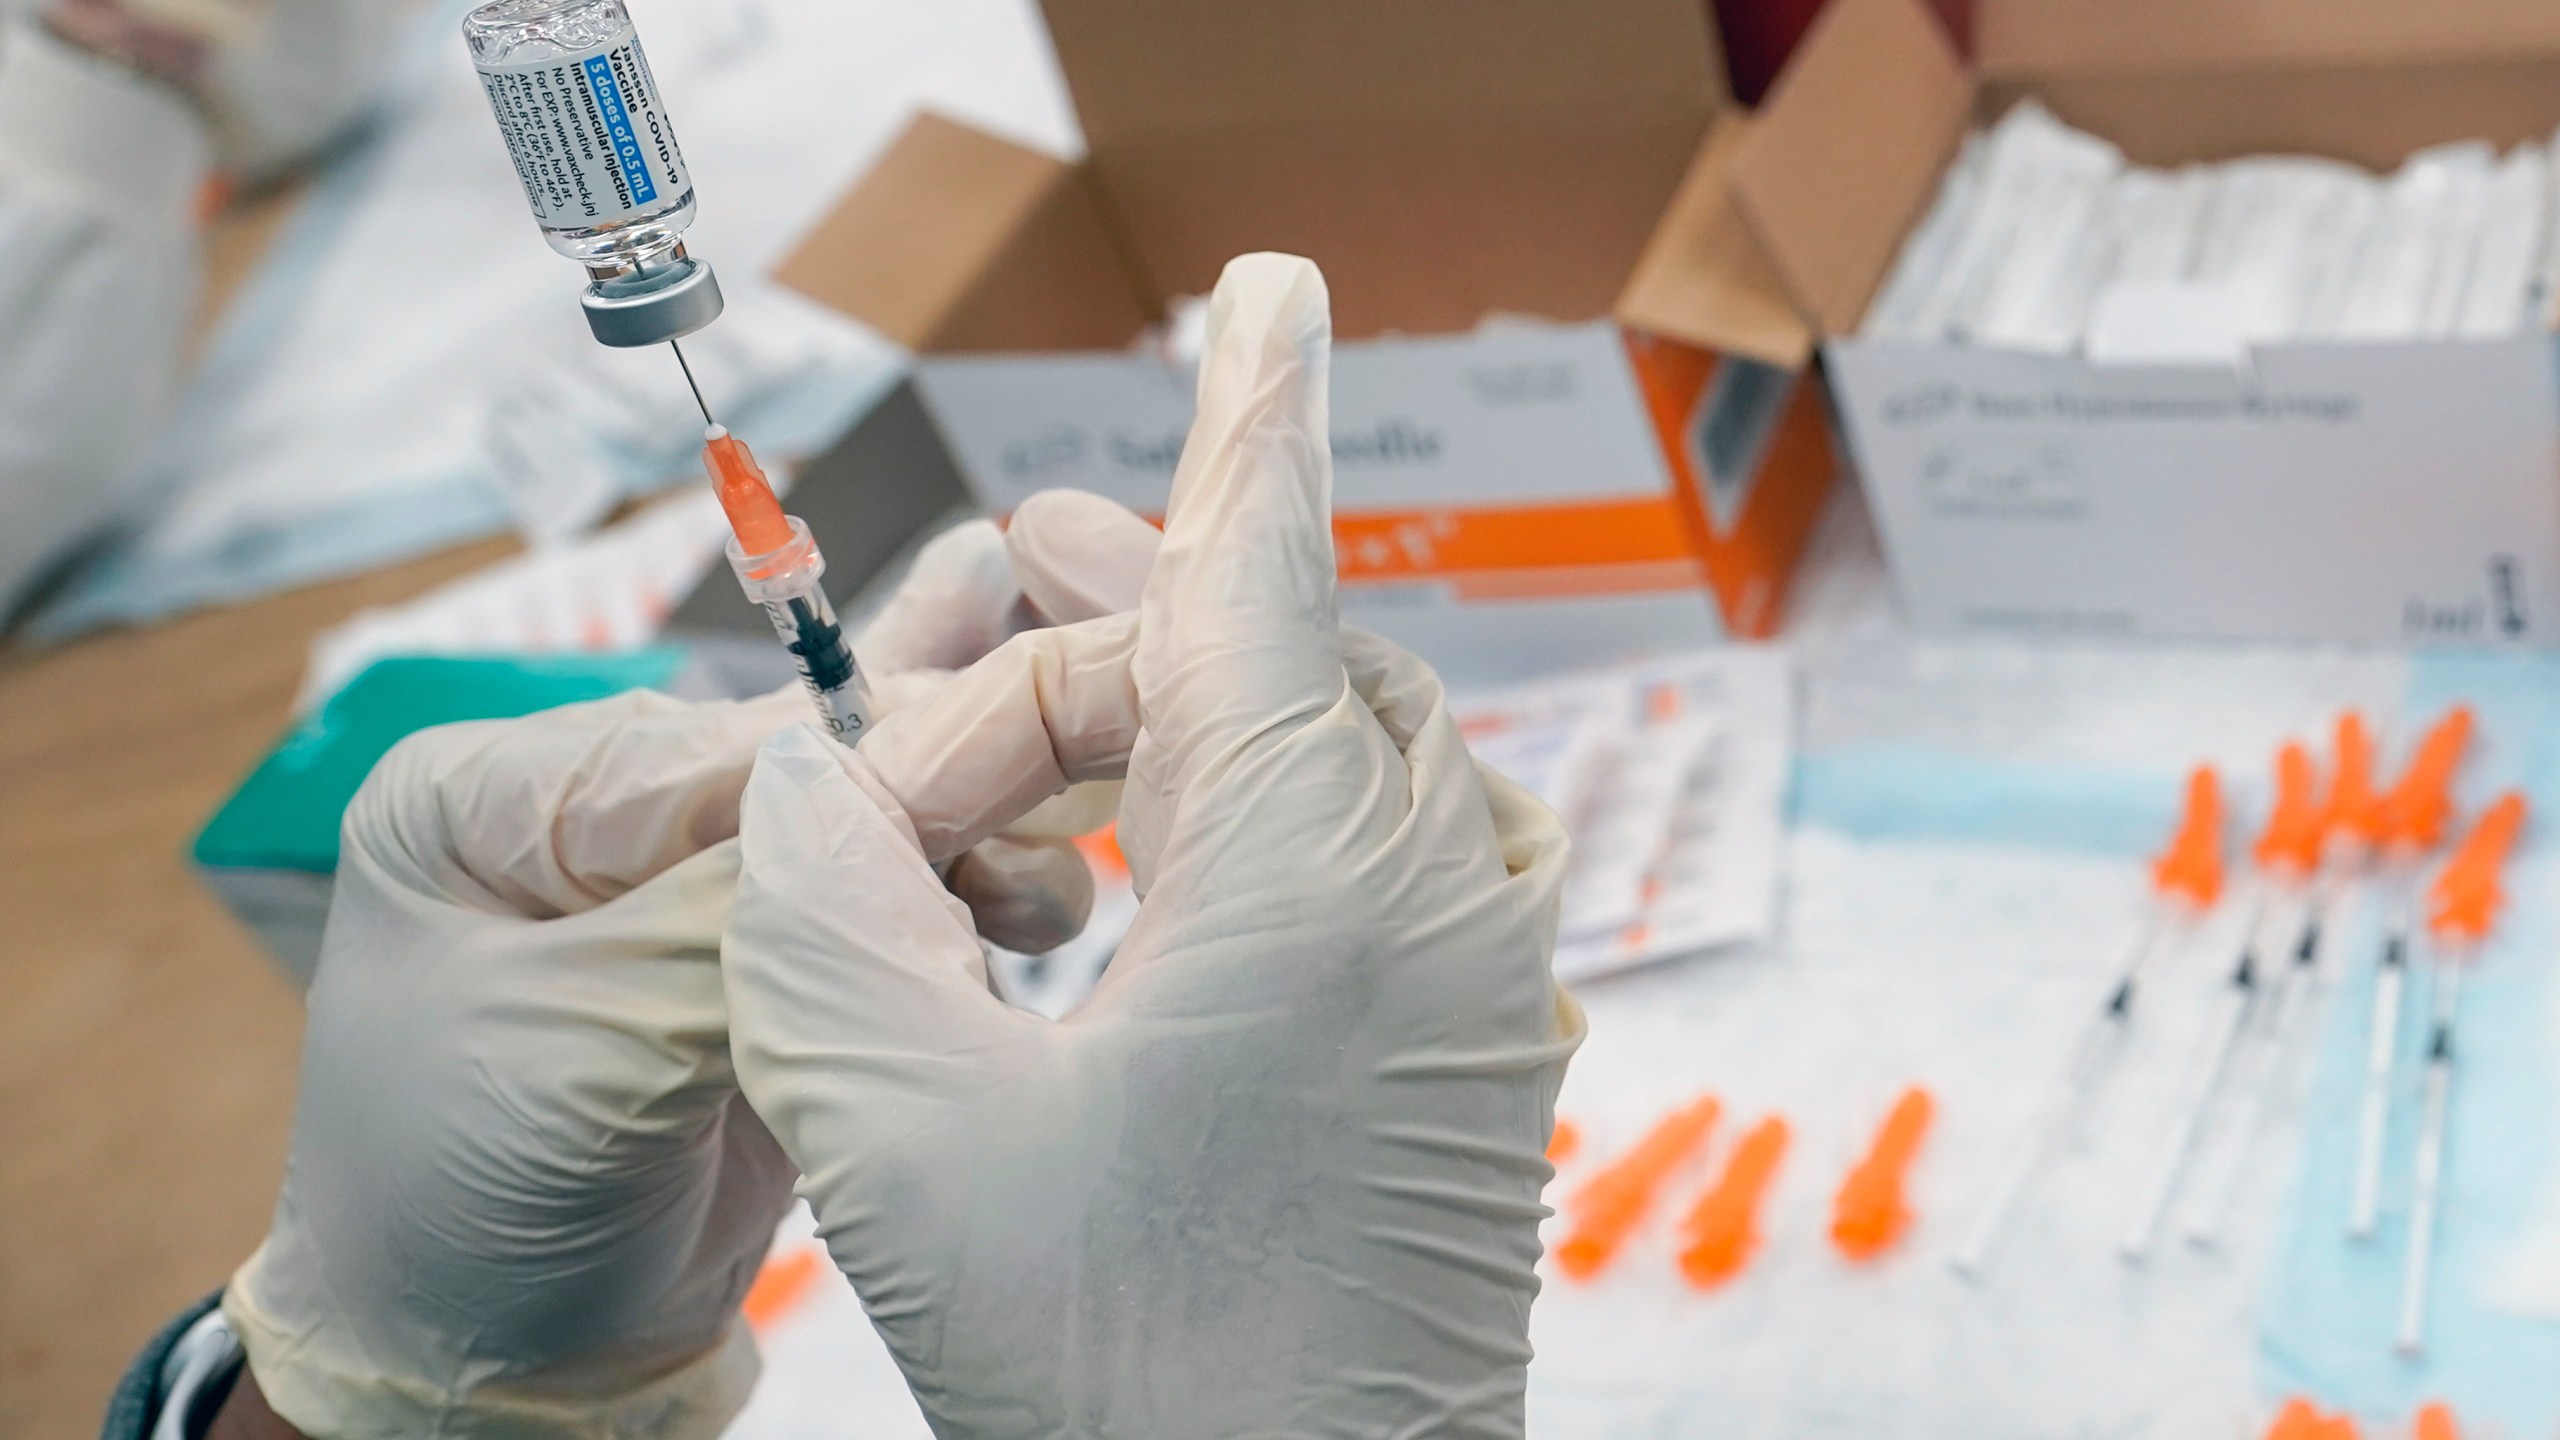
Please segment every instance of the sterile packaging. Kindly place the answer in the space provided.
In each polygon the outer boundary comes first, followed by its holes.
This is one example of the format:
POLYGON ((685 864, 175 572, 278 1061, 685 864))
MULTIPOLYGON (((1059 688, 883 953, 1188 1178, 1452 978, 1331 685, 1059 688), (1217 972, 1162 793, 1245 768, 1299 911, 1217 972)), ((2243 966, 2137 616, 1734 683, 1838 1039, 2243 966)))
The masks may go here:
POLYGON ((2386 186, 2381 214, 2365 241, 2342 311, 2331 334, 2342 339, 2388 340, 2444 333, 2468 271, 2468 242, 2474 238, 2493 156, 2486 146, 2466 143, 2446 146, 2415 156, 2386 186))
POLYGON ((2550 182, 2550 155, 2544 146, 2518 145, 2500 162, 2487 194, 2487 212, 2481 225, 2454 332, 2473 339, 2513 335, 2533 322, 2531 308, 2537 292, 2535 271, 2546 246, 2550 182))
POLYGON ((2106 265, 2104 207, 2124 160, 2114 147, 2061 125, 2031 100, 2014 107, 1992 132, 1992 176, 1979 202, 1981 248, 1965 260, 1965 298, 1958 303, 1952 326, 1959 337, 1978 343, 2057 352, 2070 350, 2106 265))
POLYGON ((1988 161, 1989 141, 1982 134, 1968 134, 1952 163, 1925 217, 1900 249, 1893 271, 1867 312, 1860 334, 1870 340, 1924 340, 1940 338, 1942 331, 1930 324, 1937 308, 1933 293, 1977 211, 1988 161))
POLYGON ((2298 335, 2315 306, 2315 295, 2335 287, 2337 274, 2353 265, 2354 250, 2348 241, 2362 229, 2362 218, 2377 207, 2373 177, 2335 162, 2295 157, 2262 157, 2213 166, 2206 171, 2210 188, 2206 217, 2186 278, 2226 287, 2236 304, 2240 334, 2252 342, 2286 339, 2298 335))
POLYGON ((2119 174, 2111 185, 2105 217, 2108 233, 2108 253, 2103 285, 2177 280, 2188 274, 2202 234, 2205 215, 2214 191, 2213 175, 2200 167, 2171 172, 2132 168, 2119 174))
POLYGON ((1827 378, 1906 610, 1925 629, 2041 636, 2244 638, 2414 644, 2543 645, 2560 636, 2560 375, 2552 340, 2551 133, 2560 116, 2560 10, 2524 13, 2492 35, 2436 8, 2353 4, 2357 23, 2252 0, 2212 14, 2072 0, 1981 0, 1969 64, 1916 0, 1833 0, 1752 122, 1735 161, 1737 200, 1797 303, 1823 329, 1827 378))
POLYGON ((1570 982, 1769 938, 1776 904, 1777 862, 1793 726, 1792 670, 1783 651, 1746 644, 1568 675, 1528 687, 1454 701, 1474 757, 1541 796, 1564 817, 1575 844, 1555 959, 1557 975, 1570 982))
POLYGON ((1492 26, 1465 0, 1382 7, 1148 6, 1044 0, 1090 154, 1066 160, 933 113, 922 114, 776 268, 776 279, 913 350, 917 385, 975 499, 1000 515, 1044 487, 1083 487, 1158 515, 1191 419, 1193 377, 1181 336, 1182 297, 1200 295, 1233 254, 1267 248, 1309 255, 1325 269, 1337 337, 1330 374, 1335 524, 1344 618, 1416 649, 1455 683, 1488 684, 1771 630, 1835 467, 1825 407, 1810 364, 1814 337, 1735 202, 1733 165, 1749 123, 1725 91, 1708 13, 1690 0, 1530 0, 1492 26))

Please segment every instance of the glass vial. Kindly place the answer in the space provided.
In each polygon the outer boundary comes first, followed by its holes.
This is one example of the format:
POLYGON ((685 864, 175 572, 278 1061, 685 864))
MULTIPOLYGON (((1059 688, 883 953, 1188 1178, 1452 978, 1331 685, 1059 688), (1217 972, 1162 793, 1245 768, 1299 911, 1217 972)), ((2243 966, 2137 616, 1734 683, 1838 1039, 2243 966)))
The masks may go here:
POLYGON ((535 217, 552 248, 583 263, 598 277, 646 268, 675 247, 695 213, 693 186, 623 0, 493 0, 470 11, 464 20, 465 39, 535 217))

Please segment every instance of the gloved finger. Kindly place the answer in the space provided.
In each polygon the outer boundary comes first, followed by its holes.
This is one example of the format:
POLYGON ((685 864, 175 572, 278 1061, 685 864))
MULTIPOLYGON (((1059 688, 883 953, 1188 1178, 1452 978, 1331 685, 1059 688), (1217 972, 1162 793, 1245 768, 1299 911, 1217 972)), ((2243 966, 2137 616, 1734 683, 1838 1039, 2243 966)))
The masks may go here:
POLYGON ((643 690, 514 720, 469 722, 432 728, 404 739, 379 762, 346 811, 343 847, 375 855, 408 885, 490 910, 540 919, 580 912, 616 897, 736 832, 739 796, 758 744, 807 713, 776 697, 739 703, 693 704, 643 690))
POLYGON ((1163 537, 1153 525, 1117 503, 1090 492, 1062 489, 1037 492, 1018 505, 1004 533, 1005 546, 1026 599, 1048 623, 1062 624, 1136 609, 1163 537))
MULTIPOLYGON (((1443 807, 1449 812, 1432 833, 1473 839, 1487 830, 1507 872, 1526 888, 1522 901, 1535 928, 1528 932, 1553 935, 1570 847, 1561 818, 1529 792, 1476 762, 1466 748, 1437 673, 1411 652, 1369 632, 1346 626, 1342 633, 1346 669, 1351 685, 1407 762, 1411 788, 1419 805, 1443 807)), ((1449 843, 1452 855, 1477 854, 1484 848, 1470 843, 1449 843)))
POLYGON ((1329 522, 1332 468, 1328 434, 1329 309, 1324 281, 1312 262, 1296 257, 1254 253, 1229 262, 1212 296, 1195 420, 1174 478, 1165 536, 1142 597, 1143 628, 1134 671, 1153 743, 1164 747, 1177 785, 1193 772, 1197 758, 1254 740, 1277 741, 1341 699, 1344 681, 1337 639, 1334 556, 1329 522))
MULTIPOLYGON (((740 1086, 819 1196, 847 1193, 847 1173, 892 1162, 891 1147, 949 1137, 950 1097, 975 1094, 977 1076, 999 1077, 1014 1068, 1010 1049, 1044 1023, 1012 1010, 987 992, 983 953, 966 912, 933 871, 907 818, 866 762, 803 726, 777 737, 760 752, 742 803, 740 876, 721 950, 732 1056, 740 1086)), ((837 1212, 825 1216, 831 1247, 858 1285, 866 1273, 847 1258, 865 1253, 886 1264, 907 1251, 876 1230, 936 1221, 931 1216, 837 1212)))
POLYGON ((1019 634, 923 702, 881 720, 855 759, 868 764, 908 818, 927 857, 936 864, 999 832, 1074 782, 1119 777, 1138 731, 1138 704, 1129 669, 1140 622, 1129 614, 1019 634))
POLYGON ((921 669, 956 669, 978 660, 1019 627, 1024 617, 1023 589, 1016 581, 1006 538, 990 520, 972 519, 933 537, 919 550, 909 570, 873 620, 853 639, 857 658, 876 678, 921 669))
POLYGON ((1065 840, 1031 840, 998 835, 977 844, 954 860, 944 871, 944 885, 969 908, 979 935, 989 942, 1025 954, 1042 954, 1077 937, 1089 922, 1095 894, 1092 871, 1073 844, 1065 840))

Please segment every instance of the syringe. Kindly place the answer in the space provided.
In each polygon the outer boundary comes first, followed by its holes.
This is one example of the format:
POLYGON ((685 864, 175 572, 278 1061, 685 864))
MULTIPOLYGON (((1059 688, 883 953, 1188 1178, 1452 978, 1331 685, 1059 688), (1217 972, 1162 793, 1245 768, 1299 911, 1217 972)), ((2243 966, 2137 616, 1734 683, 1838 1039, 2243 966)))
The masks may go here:
POLYGON ((580 302, 593 336, 605 345, 628 349, 665 342, 674 352, 707 426, 704 460, 733 533, 726 552, 748 596, 765 608, 822 716, 838 740, 855 745, 871 723, 871 697, 820 583, 825 564, 805 523, 783 513, 763 473, 745 446, 715 420, 678 342, 709 324, 724 308, 710 265, 688 255, 681 238, 697 212, 694 188, 624 0, 489 0, 464 17, 465 40, 537 223, 551 247, 585 266, 589 282, 580 302))
POLYGON ((857 745, 873 721, 871 695, 821 583, 825 563, 805 522, 784 513, 765 476, 745 444, 708 416, 703 459, 733 533, 725 553, 746 594, 765 610, 830 732, 847 746, 857 745))
POLYGON ((2452 809, 2448 787, 2470 737, 2474 717, 2466 706, 2455 706, 2423 737, 2400 781, 2378 800, 2378 827, 2385 857, 2408 899, 2393 907, 2396 916, 2386 934, 2374 981, 2365 1082, 2359 1110, 2358 1143, 2348 1231, 2351 1238, 2370 1239, 2378 1226, 2382 1166, 2400 1033, 2401 1005, 2407 979, 2407 954, 2414 925, 2416 870, 2439 842, 2452 809))
POLYGON ((2456 1053, 2454 1039, 2465 967, 2477 957, 2505 897, 2498 875, 2526 820, 2526 800, 2511 790, 2489 806, 2432 888, 2429 925, 2438 952, 2434 1014, 2429 1036, 2423 1111, 2413 1167, 2412 1194, 2401 1304, 2394 1345, 2404 1356, 2424 1353, 2427 1313, 2439 1214, 2456 1053))
POLYGON ((2158 955, 2179 948, 2197 920, 2220 899, 2223 882, 2221 847, 2223 806, 2218 772, 2201 765, 2189 777, 2184 808, 2169 847, 2153 864, 2154 897, 2142 931, 2102 1002, 2073 1042, 2063 1069, 2033 1112, 2028 1128, 1999 1171, 1972 1227, 1949 1262, 1958 1275, 1978 1279, 2020 1199, 2115 1059, 2125 1041, 2145 973, 2158 955))

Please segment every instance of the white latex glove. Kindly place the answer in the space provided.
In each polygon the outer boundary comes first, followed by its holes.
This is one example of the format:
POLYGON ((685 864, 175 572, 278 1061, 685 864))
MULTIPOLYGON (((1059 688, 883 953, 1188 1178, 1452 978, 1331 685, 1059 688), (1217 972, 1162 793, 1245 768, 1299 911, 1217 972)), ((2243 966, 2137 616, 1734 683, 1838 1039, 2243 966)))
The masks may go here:
POLYGON ((1519 1435, 1552 1102, 1583 1022, 1549 972, 1566 840, 1551 812, 1469 759, 1431 671, 1392 646, 1337 629, 1328 517, 1327 296, 1312 264, 1252 255, 1230 264, 1215 293, 1194 425, 1140 614, 1021 636, 846 754, 804 726, 767 744, 743 800, 739 888, 723 950, 738 1081, 804 1175, 801 1190, 939 1436, 1519 1435), (929 868, 1064 783, 1126 766, 1120 837, 1144 900, 1136 922, 1092 998, 1055 1024, 988 997, 976 938, 929 868))
POLYGON ((367 109, 398 86, 390 50, 402 19, 403 0, 34 0, 18 1, 43 10, 46 24, 74 43, 148 73, 190 95, 209 120, 218 161, 231 178, 254 184, 271 180, 348 133, 367 109))
POLYGON ((405 12, 401 0, 267 0, 246 9, 247 21, 211 51, 204 89, 221 161, 239 177, 253 182, 273 177, 333 141, 394 86, 393 43, 405 12))
POLYGON ((0 27, 0 624, 36 580, 81 541, 115 521, 131 501, 136 474, 172 403, 181 344, 195 296, 198 256, 192 209, 209 163, 202 124, 174 91, 30 26, 0 27))
MULTIPOLYGON (((313 986, 291 1159, 269 1238, 234 1279, 223 1304, 275 1412, 312 1436, 712 1436, 744 1401, 758 1367, 736 1310, 789 1200, 792 1169, 735 1091, 716 950, 735 878, 738 796, 760 741, 812 714, 797 689, 743 704, 698 706, 640 693, 510 721, 441 726, 395 747, 349 807, 329 929, 313 986)), ((994 527, 978 521, 937 539, 856 651, 890 669, 883 692, 931 693, 922 667, 963 662, 1028 616, 994 527)), ((1051 593, 1134 594, 1142 567, 1115 583, 1072 535, 1042 541, 1029 523, 1037 583, 1051 593)), ((1055 917, 1069 902, 1033 894, 1056 880, 1022 846, 980 887, 996 901, 1055 917)))

